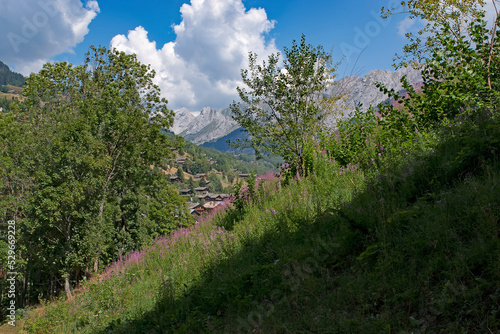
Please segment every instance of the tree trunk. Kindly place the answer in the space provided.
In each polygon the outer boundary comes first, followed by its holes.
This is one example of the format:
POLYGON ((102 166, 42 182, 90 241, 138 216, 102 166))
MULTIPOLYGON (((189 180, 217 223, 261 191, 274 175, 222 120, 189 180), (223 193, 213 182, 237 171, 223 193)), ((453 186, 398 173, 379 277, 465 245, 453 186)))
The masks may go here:
MULTIPOLYGON (((102 227, 103 215, 106 198, 105 194, 104 194, 101 202, 99 207, 98 220, 98 226, 102 227)), ((99 247, 98 247, 96 256, 94 260, 93 270, 96 274, 98 273, 99 265, 99 255, 100 250, 99 247)), ((107 182, 104 189, 104 193, 107 189, 107 182)))
POLYGON ((99 265, 99 260, 97 257, 94 262, 94 273, 98 273, 99 265))
POLYGON ((68 224, 67 225, 67 229, 66 233, 67 243, 66 248, 67 246, 66 257, 66 267, 65 280, 64 287, 66 294, 67 298, 69 299, 72 297, 70 281, 70 271, 71 241, 71 220, 69 217, 67 220, 68 224))
POLYGON ((70 299, 71 299, 72 295, 70 283, 70 272, 68 267, 65 274, 65 280, 64 287, 66 294, 67 298, 70 299))

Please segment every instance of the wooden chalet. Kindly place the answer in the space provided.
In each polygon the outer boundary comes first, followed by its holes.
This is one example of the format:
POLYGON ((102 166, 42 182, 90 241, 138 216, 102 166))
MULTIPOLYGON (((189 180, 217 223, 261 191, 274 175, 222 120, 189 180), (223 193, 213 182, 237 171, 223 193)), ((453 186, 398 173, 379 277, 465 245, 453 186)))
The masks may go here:
POLYGON ((181 182, 182 180, 177 176, 171 176, 170 178, 170 182, 174 183, 175 182, 181 182))
POLYGON ((182 189, 179 191, 180 195, 182 195, 186 196, 191 195, 193 194, 193 190, 189 189, 182 189))
POLYGON ((229 197, 229 195, 225 194, 221 194, 205 193, 207 194, 203 194, 196 196, 200 199, 202 199, 206 202, 221 202, 225 199, 229 197))
POLYGON ((195 216, 201 216, 205 210, 205 208, 199 203, 197 203, 189 202, 188 205, 191 214, 192 214, 195 216))
POLYGON ((207 174, 205 173, 200 173, 198 174, 197 174, 193 177, 196 178, 203 178, 205 181, 207 178, 207 174))
POLYGON ((204 204, 203 207, 207 213, 209 213, 215 209, 220 203, 221 202, 208 202, 204 204))
POLYGON ((198 194, 207 194, 208 192, 208 188, 206 187, 198 187, 193 190, 198 194))

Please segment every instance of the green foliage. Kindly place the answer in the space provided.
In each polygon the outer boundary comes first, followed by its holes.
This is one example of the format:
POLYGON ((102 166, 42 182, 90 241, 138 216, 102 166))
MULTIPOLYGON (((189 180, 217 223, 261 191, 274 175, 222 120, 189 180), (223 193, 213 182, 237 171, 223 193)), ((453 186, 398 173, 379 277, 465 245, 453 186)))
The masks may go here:
POLYGON ((188 180, 187 186, 188 184, 188 189, 194 190, 192 189, 196 188, 193 178, 190 176, 188 180))
MULTIPOLYGON (((285 181, 272 175, 247 179, 248 187, 235 184, 233 205, 200 220, 195 226, 179 230, 118 262, 106 271, 102 282, 93 281, 75 301, 54 303, 29 319, 27 328, 32 332, 67 332, 81 326, 83 332, 101 333, 116 332, 295 332, 376 333, 385 332, 499 332, 500 241, 498 229, 500 201, 498 186, 500 175, 500 119, 498 112, 498 64, 496 39, 491 38, 497 30, 488 31, 480 20, 469 27, 473 44, 462 38, 450 38, 450 32, 445 27, 433 57, 424 67, 425 86, 420 92, 402 81, 409 96, 402 97, 378 85, 398 103, 378 107, 364 114, 357 111, 352 119, 341 121, 337 133, 323 133, 319 143, 305 142, 298 176, 285 181)), ((14 167, 10 159, 20 159, 15 155, 3 155, 7 166, 14 167)), ((63 147, 56 146, 56 156, 69 157, 63 147)), ((2 133, 15 132, 22 128, 3 126, 2 133)), ((66 203, 66 197, 48 188, 48 197, 57 195, 66 203)), ((85 197, 78 193, 73 206, 85 202, 85 197)), ((63 181, 76 186, 79 180, 67 177, 63 181)), ((0 124, 10 125, 16 122, 11 116, 0 124)))
POLYGON ((182 180, 184 180, 184 172, 182 166, 179 166, 177 170, 176 175, 178 177, 182 180))
POLYGON ((213 191, 217 193, 221 193, 223 190, 223 188, 222 183, 220 178, 217 174, 213 173, 209 173, 207 177, 207 179, 211 181, 210 185, 213 187, 213 191))
POLYGON ((269 56, 267 64, 257 65, 257 54, 249 53, 249 69, 242 70, 242 78, 247 88, 238 88, 239 95, 243 103, 234 103, 231 107, 234 114, 233 118, 250 134, 252 139, 233 144, 239 147, 251 147, 255 149, 257 154, 273 154, 281 157, 292 166, 304 169, 304 147, 316 136, 323 119, 328 115, 328 110, 323 108, 331 102, 335 97, 327 98, 323 94, 326 88, 333 83, 335 67, 331 62, 331 55, 325 52, 320 45, 317 49, 306 43, 304 35, 298 45, 294 40, 291 49, 284 48, 283 68, 279 66, 280 60, 280 54, 269 56))
POLYGON ((152 83, 154 73, 146 66, 139 63, 134 56, 92 46, 83 65, 75 67, 66 63, 46 64, 40 72, 29 77, 24 92, 27 100, 10 113, 0 115, 0 135, 2 139, 0 198, 2 220, 15 219, 19 228, 19 263, 23 265, 17 270, 25 275, 26 285, 20 288, 20 306, 35 302, 40 295, 51 297, 62 288, 62 281, 67 295, 71 295, 72 283, 88 276, 119 256, 148 244, 160 233, 168 233, 180 226, 189 226, 192 222, 183 198, 167 185, 163 175, 153 171, 150 166, 157 165, 169 157, 171 144, 162 131, 173 123, 173 115, 160 95, 159 88, 152 83))
POLYGON ((329 133, 323 134, 322 144, 340 164, 361 163, 363 167, 376 164, 379 156, 390 151, 397 154, 410 151, 416 138, 435 128, 439 128, 458 118, 462 118, 471 113, 495 112, 500 98, 498 87, 500 83, 498 75, 500 59, 494 51, 500 47, 500 34, 498 28, 487 29, 486 24, 482 19, 478 19, 468 27, 469 36, 455 37, 446 25, 436 39, 440 41, 439 47, 433 50, 433 56, 422 68, 423 85, 422 89, 413 87, 403 77, 402 82, 407 96, 401 96, 380 84, 376 85, 393 100, 395 104, 379 105, 377 112, 370 110, 364 114, 356 111, 352 118, 340 121, 338 127, 338 133, 329 133))
POLYGON ((160 178, 156 183, 153 189, 153 194, 150 205, 150 213, 149 218, 156 223, 157 227, 156 228, 157 235, 167 235, 181 227, 190 227, 193 223, 193 217, 188 210, 187 203, 183 197, 179 196, 177 191, 168 185, 166 178, 160 178))
POLYGON ((410 155, 381 155, 379 167, 364 170, 352 166, 347 169, 329 160, 328 155, 319 153, 313 156, 315 168, 309 177, 291 181, 287 187, 282 187, 279 179, 255 180, 253 201, 245 201, 238 219, 230 221, 231 210, 204 221, 192 229, 179 231, 110 268, 101 282, 90 282, 76 301, 52 303, 30 317, 27 328, 34 332, 64 333, 79 326, 82 333, 170 331, 175 332, 314 332, 377 333, 390 330, 397 332, 431 332, 498 331, 498 292, 500 241, 497 234, 500 202, 497 189, 500 176, 499 141, 500 120, 496 114, 477 114, 416 139, 410 155))
MULTIPOLYGON (((435 50, 445 48, 439 37, 441 31, 445 26, 450 31, 450 37, 456 41, 462 36, 467 34, 467 26, 482 16, 484 12, 484 8, 480 8, 487 2, 484 0, 447 0, 442 1, 426 0, 409 0, 400 2, 401 8, 410 14, 409 19, 419 21, 417 24, 421 23, 423 27, 415 33, 407 31, 406 36, 408 42, 403 49, 403 54, 397 54, 394 60, 399 62, 394 67, 402 67, 411 65, 418 66, 431 58, 435 50)), ((394 8, 386 8, 382 7, 382 17, 386 18, 391 15, 402 14, 394 8)))
POLYGON ((206 180, 203 178, 201 178, 199 182, 198 187, 204 187, 208 184, 206 184, 206 180))

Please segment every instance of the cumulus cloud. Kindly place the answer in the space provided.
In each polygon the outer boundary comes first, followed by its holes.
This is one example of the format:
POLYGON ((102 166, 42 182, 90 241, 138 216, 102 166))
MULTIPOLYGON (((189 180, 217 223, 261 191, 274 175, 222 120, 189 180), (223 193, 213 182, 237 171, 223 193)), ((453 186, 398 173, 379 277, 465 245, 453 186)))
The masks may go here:
POLYGON ((418 19, 416 18, 412 18, 408 16, 409 17, 407 17, 398 23, 398 33, 401 37, 405 37, 405 35, 409 32, 413 31, 413 29, 412 29, 415 25, 418 19))
POLYGON ((0 59, 8 64, 13 66, 15 70, 25 75, 38 70, 52 57, 64 52, 70 52, 74 46, 83 41, 85 35, 89 32, 88 25, 100 11, 97 1, 89 0, 83 5, 80 0, 25 0, 21 1, 0 1, 0 46, 0 59))
POLYGON ((241 0, 191 0, 190 4, 183 4, 180 9, 182 20, 180 24, 173 26, 176 37, 175 41, 169 42, 158 48, 155 41, 149 40, 147 31, 140 26, 124 35, 116 35, 111 42, 111 46, 128 53, 136 53, 139 61, 151 65, 156 72, 156 81, 159 85, 163 94, 169 101, 169 107, 176 109, 185 107, 191 110, 200 110, 203 106, 226 107, 237 97, 236 87, 241 85, 240 69, 247 66, 249 50, 257 53, 261 59, 265 59, 269 54, 278 52, 274 40, 266 41, 265 35, 273 29, 275 22, 268 19, 264 9, 254 9, 246 10, 241 0))

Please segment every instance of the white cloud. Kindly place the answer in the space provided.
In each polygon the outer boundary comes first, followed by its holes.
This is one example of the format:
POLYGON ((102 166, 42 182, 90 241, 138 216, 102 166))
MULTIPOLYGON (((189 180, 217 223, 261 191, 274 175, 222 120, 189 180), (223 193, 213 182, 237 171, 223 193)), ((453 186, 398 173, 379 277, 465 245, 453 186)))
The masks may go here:
POLYGON ((88 32, 88 26, 100 10, 96 0, 88 0, 84 6, 80 0, 24 0, 22 1, 0 1, 0 8, 0 46, 0 59, 4 62, 13 66, 15 70, 25 75, 38 70, 52 57, 61 53, 71 51, 74 46, 83 41, 84 37, 88 32))
POLYGON ((415 18, 412 18, 408 16, 407 17, 398 23, 398 33, 401 37, 405 37, 406 33, 411 32, 413 31, 412 27, 413 28, 419 19, 415 18))
POLYGON ((111 42, 111 46, 128 53, 136 53, 139 61, 151 65, 156 72, 156 80, 161 88, 163 94, 169 101, 169 107, 175 109, 186 107, 191 110, 198 110, 206 106, 226 108, 237 96, 236 87, 241 85, 240 69, 246 67, 248 60, 248 52, 252 51, 258 54, 261 59, 265 59, 269 54, 278 52, 273 39, 266 42, 265 36, 274 26, 275 22, 267 19, 266 10, 253 8, 247 11, 241 0, 191 0, 191 4, 183 4, 180 10, 182 17, 181 23, 173 27, 176 34, 176 40, 165 44, 158 49, 155 41, 150 41, 146 30, 140 26, 124 35, 116 35, 111 42))

